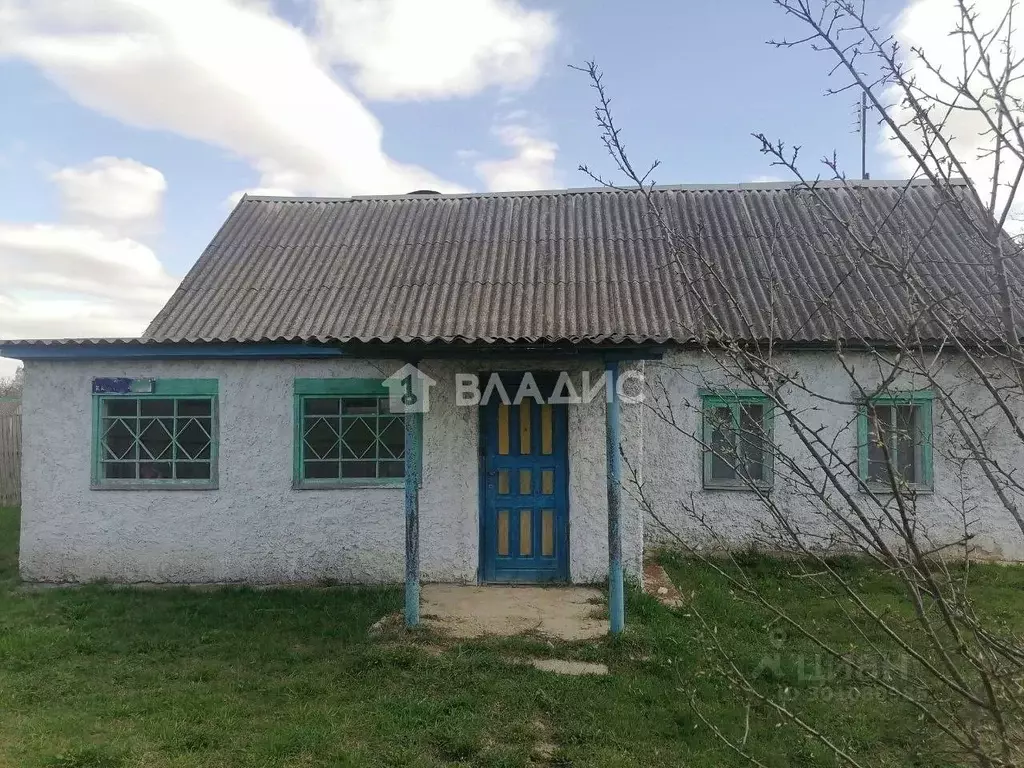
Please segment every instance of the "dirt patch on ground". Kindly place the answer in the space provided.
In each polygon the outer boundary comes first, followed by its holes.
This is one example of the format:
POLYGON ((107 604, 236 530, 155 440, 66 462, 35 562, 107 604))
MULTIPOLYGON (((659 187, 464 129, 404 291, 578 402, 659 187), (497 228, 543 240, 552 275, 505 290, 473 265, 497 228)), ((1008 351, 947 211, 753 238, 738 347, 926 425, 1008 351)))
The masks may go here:
POLYGON ((538 740, 534 746, 531 756, 531 764, 548 765, 556 755, 559 747, 550 741, 549 729, 544 721, 539 719, 535 719, 532 724, 538 740))
POLYGON ((378 638, 383 638, 393 636, 405 628, 403 613, 396 612, 396 613, 386 615, 370 626, 368 632, 371 637, 378 638))
POLYGON ((387 650, 394 650, 398 651, 408 649, 414 649, 427 655, 434 658, 440 658, 450 650, 448 647, 436 644, 420 642, 414 643, 386 642, 380 644, 380 648, 387 650))
POLYGON ((644 591, 658 600, 663 604, 672 608, 679 608, 685 604, 684 597, 673 583, 662 566, 653 562, 644 563, 643 580, 644 591))
POLYGON ((576 587, 530 587, 443 585, 423 585, 421 614, 425 626, 456 638, 475 638, 491 636, 510 636, 533 633, 568 641, 586 640, 604 636, 607 632, 607 622, 595 616, 599 609, 595 601, 602 601, 602 594, 597 589, 576 587))
POLYGON ((504 660, 511 664, 531 666, 536 669, 562 675, 577 676, 593 675, 604 676, 609 674, 608 668, 605 664, 558 659, 548 658, 529 658, 509 657, 504 660))

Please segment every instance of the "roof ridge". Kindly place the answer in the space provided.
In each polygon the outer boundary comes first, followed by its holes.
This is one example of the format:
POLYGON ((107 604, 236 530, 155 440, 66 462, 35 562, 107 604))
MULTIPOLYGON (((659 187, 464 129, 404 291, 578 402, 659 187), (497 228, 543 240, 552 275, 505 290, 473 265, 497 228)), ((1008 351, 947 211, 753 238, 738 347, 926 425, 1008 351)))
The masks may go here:
MULTIPOLYGON (((477 198, 526 197, 539 197, 640 192, 640 187, 597 186, 590 187, 484 192, 468 192, 425 194, 396 194, 340 196, 285 196, 244 194, 241 201, 263 202, 320 203, 337 203, 375 200, 424 201, 477 198)), ((832 189, 853 187, 874 188, 892 188, 934 186, 930 180, 923 178, 911 179, 874 179, 818 180, 806 183, 799 181, 759 181, 728 183, 701 183, 654 185, 651 189, 658 192, 667 191, 786 191, 810 187, 832 189)), ((948 180, 954 186, 967 186, 967 180, 959 177, 948 180)))

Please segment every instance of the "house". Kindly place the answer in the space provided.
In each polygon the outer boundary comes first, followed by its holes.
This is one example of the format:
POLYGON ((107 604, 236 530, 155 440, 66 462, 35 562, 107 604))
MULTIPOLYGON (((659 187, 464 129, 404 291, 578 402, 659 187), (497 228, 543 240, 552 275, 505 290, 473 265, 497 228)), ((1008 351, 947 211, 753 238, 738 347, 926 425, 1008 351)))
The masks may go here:
MULTIPOLYGON (((943 381, 983 393, 945 337, 949 322, 979 345, 1000 337, 999 313, 983 253, 956 205, 981 211, 966 184, 950 193, 923 182, 822 183, 814 194, 783 184, 658 187, 649 199, 635 190, 598 189, 451 195, 427 194, 339 199, 244 197, 142 338, 4 341, 0 354, 25 361, 21 575, 29 581, 234 582, 603 581, 617 570, 639 577, 645 549, 686 540, 700 546, 747 546, 767 536, 764 496, 792 511, 815 546, 844 547, 842 532, 814 515, 819 500, 797 491, 775 449, 796 455, 807 446, 716 349, 738 344, 770 346, 775 364, 794 373, 793 396, 863 492, 883 478, 886 462, 855 428, 909 419, 911 436, 889 443, 926 533, 941 545, 963 538, 963 517, 952 512, 967 493, 972 499, 973 545, 989 557, 1024 559, 1021 534, 979 470, 942 449, 954 437, 928 384, 943 381), (948 305, 974 310, 941 317, 922 310, 890 271, 859 261, 851 237, 873 231, 872 247, 887 258, 904 259, 919 283, 948 305), (911 334, 934 373, 884 370, 876 353, 911 334), (750 422, 760 438, 731 463, 714 448, 750 422), (846 370, 852 367, 885 390, 861 404, 846 370), (851 215, 848 231, 827 220, 823 206, 851 215)), ((1021 446, 995 421, 988 436, 1001 461, 1021 463, 1021 446)))

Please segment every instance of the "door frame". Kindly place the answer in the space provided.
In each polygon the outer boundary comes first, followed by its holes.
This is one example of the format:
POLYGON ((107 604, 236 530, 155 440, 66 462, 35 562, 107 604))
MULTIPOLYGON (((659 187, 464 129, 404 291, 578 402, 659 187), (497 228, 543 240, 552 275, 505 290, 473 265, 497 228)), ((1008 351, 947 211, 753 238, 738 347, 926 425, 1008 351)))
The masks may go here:
MULTIPOLYGON (((487 462, 487 407, 481 404, 476 406, 478 422, 477 436, 478 442, 478 554, 477 584, 507 583, 486 581, 484 577, 486 549, 487 484, 486 478, 487 462)), ((572 559, 571 540, 571 493, 570 424, 568 404, 553 404, 553 408, 565 408, 565 482, 564 497, 565 521, 565 555, 560 572, 556 578, 543 581, 527 582, 517 582, 524 584, 571 584, 571 565, 572 559)), ((506 379, 513 380, 520 379, 529 372, 542 389, 548 384, 553 385, 557 379, 557 373, 550 371, 492 371, 480 373, 481 380, 488 381, 493 374, 499 375, 508 390, 506 379)))

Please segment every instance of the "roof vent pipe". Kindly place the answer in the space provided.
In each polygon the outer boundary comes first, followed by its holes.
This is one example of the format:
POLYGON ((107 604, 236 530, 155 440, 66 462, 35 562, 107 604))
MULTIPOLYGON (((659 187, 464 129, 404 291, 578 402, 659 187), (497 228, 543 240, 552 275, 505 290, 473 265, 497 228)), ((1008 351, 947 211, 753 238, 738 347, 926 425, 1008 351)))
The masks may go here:
POLYGON ((423 189, 418 189, 407 194, 412 195, 438 195, 441 193, 435 190, 423 189))

